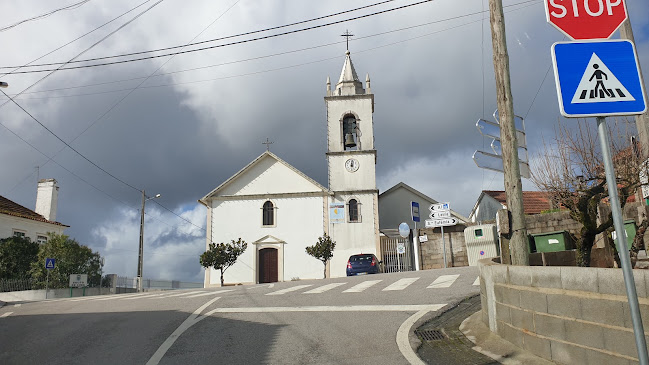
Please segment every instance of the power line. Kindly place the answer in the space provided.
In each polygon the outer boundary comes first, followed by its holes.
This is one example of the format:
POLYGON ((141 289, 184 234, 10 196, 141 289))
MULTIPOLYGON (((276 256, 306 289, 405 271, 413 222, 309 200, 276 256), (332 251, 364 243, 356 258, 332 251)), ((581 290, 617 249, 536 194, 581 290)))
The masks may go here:
POLYGON ((79 2, 65 7, 59 8, 37 16, 20 21, 4 27, 0 28, 0 32, 2 32, 15 27, 26 22, 32 21, 44 18, 49 16, 57 12, 62 11, 75 9, 81 6, 90 1, 91 0, 83 0, 79 2))
MULTIPOLYGON (((88 65, 69 67, 61 67, 56 70, 69 70, 87 68, 126 63, 170 56, 174 55, 191 53, 201 51, 220 48, 274 38, 307 31, 321 28, 374 16, 430 2, 435 0, 423 0, 418 2, 368 14, 341 20, 323 24, 275 34, 222 44, 213 46, 206 47, 151 56, 130 59, 126 60, 100 63, 88 65)), ((14 72, 11 74, 21 74, 38 73, 51 71, 51 69, 14 72)), ((11 68, 16 66, 14 66, 5 68, 11 68)))
MULTIPOLYGON (((93 58, 89 59, 77 60, 70 63, 76 63, 94 61, 106 59, 130 56, 164 51, 202 44, 249 35, 265 32, 307 23, 357 11, 395 1, 396 0, 387 0, 364 6, 314 18, 283 25, 266 28, 259 30, 252 31, 221 37, 199 42, 176 46, 162 48, 151 50, 128 53, 116 55, 93 58)), ((40 64, 30 65, 30 67, 38 67, 59 65, 63 63, 46 63, 44 64, 40 64)), ((24 66, 2 66, 0 69, 22 67, 24 66)))

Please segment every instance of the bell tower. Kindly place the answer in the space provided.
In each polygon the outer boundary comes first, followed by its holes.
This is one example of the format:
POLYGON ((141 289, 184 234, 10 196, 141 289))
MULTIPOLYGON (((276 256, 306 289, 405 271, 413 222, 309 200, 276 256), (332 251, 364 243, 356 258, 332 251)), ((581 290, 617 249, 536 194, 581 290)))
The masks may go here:
POLYGON ((327 113, 328 148, 327 153, 329 189, 334 193, 329 204, 344 205, 344 219, 330 219, 329 234, 337 244, 331 264, 332 277, 345 276, 346 262, 350 255, 361 253, 373 253, 379 256, 378 194, 375 171, 377 155, 374 145, 373 120, 374 104, 374 96, 371 92, 369 75, 366 76, 365 89, 359 79, 351 59, 349 50, 347 50, 343 67, 338 82, 333 90, 328 77, 325 101, 327 113))

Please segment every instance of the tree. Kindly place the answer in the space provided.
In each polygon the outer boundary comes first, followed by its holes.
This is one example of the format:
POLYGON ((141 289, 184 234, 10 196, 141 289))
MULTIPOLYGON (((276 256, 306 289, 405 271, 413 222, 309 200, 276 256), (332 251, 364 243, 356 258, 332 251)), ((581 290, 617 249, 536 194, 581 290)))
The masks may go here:
POLYGON ((336 244, 325 232, 323 236, 319 237, 317 243, 312 246, 306 247, 306 253, 321 261, 324 265, 324 278, 326 278, 326 267, 327 263, 333 256, 333 252, 335 248, 336 244))
POLYGON ((221 285, 222 287, 224 284, 224 272, 237 261, 238 257, 247 249, 247 243, 240 238, 236 241, 232 239, 230 243, 209 243, 209 249, 200 256, 200 264, 207 269, 208 268, 212 267, 217 270, 221 271, 220 277, 221 285))
POLYGON ((37 242, 33 242, 28 238, 14 236, 0 240, 0 278, 5 279, 16 279, 29 278, 31 265, 34 262, 38 260, 39 245, 37 242))
MULTIPOLYGON (((544 142, 543 152, 538 156, 538 160, 533 172, 532 181, 541 191, 546 192, 555 206, 569 209, 571 218, 583 225, 577 237, 577 266, 590 266, 591 251, 597 235, 613 228, 612 213, 601 214, 600 204, 607 202, 608 192, 602 155, 594 125, 589 125, 584 121, 578 121, 575 131, 559 123, 555 130, 554 142, 550 144, 544 142)), ((611 153, 614 163, 620 204, 623 208, 629 198, 640 185, 639 177, 640 167, 630 142, 630 133, 621 130, 620 124, 616 123, 608 128, 611 135, 611 153)))
POLYGON ((46 278, 48 274, 45 268, 45 262, 46 258, 52 258, 56 259, 55 269, 49 270, 49 288, 67 288, 69 285, 69 278, 71 274, 88 274, 88 284, 91 286, 99 285, 100 281, 101 259, 100 255, 84 245, 79 244, 76 240, 72 239, 65 235, 61 235, 50 233, 46 243, 41 244, 37 260, 31 264, 31 268, 30 272, 31 276, 39 281, 38 286, 45 287, 46 278))

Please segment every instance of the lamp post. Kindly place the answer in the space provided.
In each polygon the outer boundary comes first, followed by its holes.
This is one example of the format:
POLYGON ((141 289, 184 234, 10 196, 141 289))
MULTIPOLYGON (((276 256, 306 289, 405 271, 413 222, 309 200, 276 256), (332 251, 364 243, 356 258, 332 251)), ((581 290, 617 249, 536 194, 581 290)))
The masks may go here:
POLYGON ((142 291, 142 280, 143 258, 143 239, 144 227, 145 205, 146 201, 157 198, 159 198, 162 194, 158 194, 153 197, 146 197, 144 189, 142 192, 142 200, 141 219, 140 226, 139 249, 139 255, 137 275, 138 282, 137 285, 137 291, 140 292, 142 291))
POLYGON ((8 83, 4 82, 1 82, 0 80, 0 87, 5 88, 7 88, 9 86, 8 83))

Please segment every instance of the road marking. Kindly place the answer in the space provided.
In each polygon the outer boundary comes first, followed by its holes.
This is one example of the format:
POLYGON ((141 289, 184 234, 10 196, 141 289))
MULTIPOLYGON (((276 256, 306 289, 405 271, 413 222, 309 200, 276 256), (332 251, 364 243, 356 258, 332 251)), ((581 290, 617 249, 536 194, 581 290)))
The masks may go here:
POLYGON ((164 294, 158 297, 152 298, 148 298, 151 299, 164 299, 173 297, 177 297, 187 295, 195 294, 205 292, 202 290, 199 291, 187 292, 173 294, 171 295, 164 295, 164 294))
POLYGON ((146 295, 149 295, 145 293, 138 293, 132 294, 134 293, 130 293, 128 294, 117 294, 105 297, 99 298, 101 299, 96 299, 96 301, 103 301, 113 299, 121 299, 134 298, 146 295))
POLYGON ((368 280, 370 281, 365 281, 355 286, 344 291, 342 292, 345 293, 356 293, 361 292, 374 285, 375 285, 383 280, 368 280))
POLYGON ((273 288, 275 284, 271 284, 267 287, 269 288, 273 288))
MULTIPOLYGON (((417 355, 410 344, 409 338, 409 334, 411 329, 417 320, 418 320, 430 311, 428 310, 420 310, 402 323, 397 332, 396 338, 396 342, 401 353, 411 365, 426 365, 417 355)), ((442 309, 439 308, 435 310, 442 309)))
POLYGON ((15 304, 14 307, 21 307, 22 304, 15 304))
POLYGON ((313 286, 309 284, 310 285, 300 285, 284 289, 276 291, 271 293, 267 293, 266 295, 281 295, 286 293, 295 291, 308 287, 313 286))
POLYGON ((215 295, 227 292, 234 291, 232 290, 221 290, 223 291, 208 292, 200 294, 193 295, 185 297, 183 298, 193 298, 203 296, 211 295, 215 295))
POLYGON ((393 291, 402 290, 404 289, 419 279, 420 278, 403 278, 405 279, 401 279, 394 283, 383 289, 383 291, 393 291))
POLYGON ((342 285, 344 285, 347 283, 332 283, 330 284, 324 285, 305 292, 302 294, 318 294, 335 288, 342 285))
POLYGON ((430 285, 426 288, 443 288, 450 287, 455 281, 459 276, 460 275, 443 275, 441 276, 440 276, 430 285))
POLYGON ((7 317, 13 313, 14 312, 7 312, 5 313, 1 315, 0 314, 0 318, 4 318, 7 317))
POLYGON ((215 313, 270 313, 293 312, 403 312, 436 311, 447 305, 445 304, 428 304, 426 305, 361 305, 339 306, 309 306, 287 307, 253 307, 231 308, 217 308, 206 313, 205 317, 215 313))
POLYGON ((122 300, 129 300, 140 299, 154 297, 162 295, 163 294, 147 294, 145 295, 137 296, 121 299, 122 300))
POLYGON ((479 286, 480 284, 480 277, 478 276, 475 281, 474 280, 473 286, 479 286))
POLYGON ((147 365, 157 365, 169 349, 178 338, 188 329, 192 326, 208 316, 206 315, 199 317, 199 314, 206 308, 221 297, 216 297, 207 302, 200 307, 189 316, 160 346, 146 364, 147 365))

